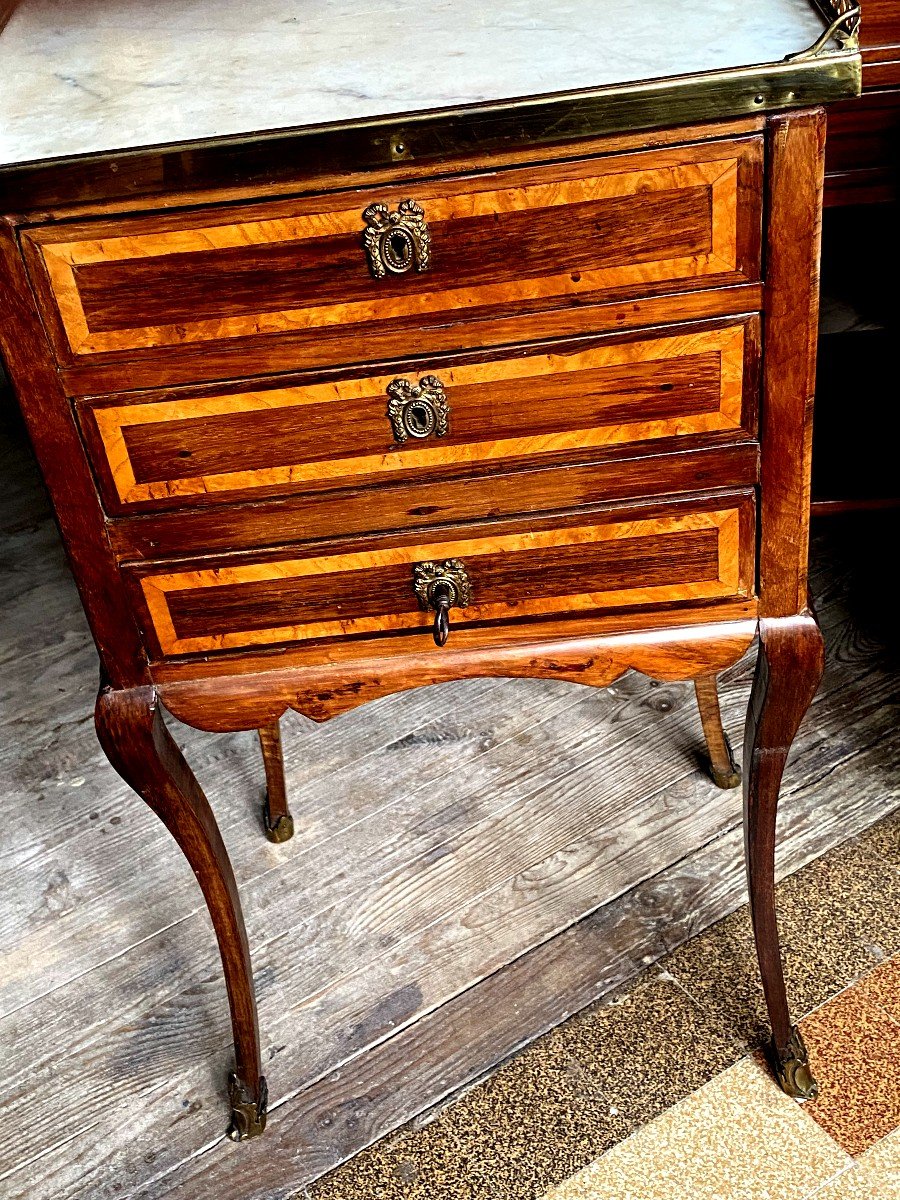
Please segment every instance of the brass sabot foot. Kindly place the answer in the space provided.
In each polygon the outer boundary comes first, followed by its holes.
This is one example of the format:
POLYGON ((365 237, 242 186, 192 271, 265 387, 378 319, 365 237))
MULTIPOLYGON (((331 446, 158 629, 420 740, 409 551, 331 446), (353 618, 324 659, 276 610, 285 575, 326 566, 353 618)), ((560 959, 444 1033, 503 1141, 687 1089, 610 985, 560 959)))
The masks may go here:
POLYGON ((779 1084, 788 1095, 801 1100, 813 1100, 819 1095, 819 1087, 810 1070, 807 1051, 800 1031, 795 1027, 786 1046, 782 1048, 773 1047, 774 1067, 779 1084))
POLYGON ((737 763, 729 740, 726 735, 724 740, 728 754, 729 761, 727 766, 720 770, 715 767, 711 761, 707 761, 707 772, 716 786, 722 789, 732 789, 740 786, 742 778, 740 768, 737 763))
POLYGON ((288 813, 281 815, 272 823, 267 800, 264 809, 264 823, 266 836, 268 840, 274 843, 281 843, 290 839, 294 833, 294 825, 292 816, 288 813))
POLYGON ((263 1076, 260 1080, 258 1101, 254 1096, 250 1088, 233 1072, 229 1076, 229 1095, 231 1106, 231 1121, 228 1131, 229 1138, 234 1141, 244 1141, 261 1135, 266 1126, 268 1095, 266 1081, 263 1076))

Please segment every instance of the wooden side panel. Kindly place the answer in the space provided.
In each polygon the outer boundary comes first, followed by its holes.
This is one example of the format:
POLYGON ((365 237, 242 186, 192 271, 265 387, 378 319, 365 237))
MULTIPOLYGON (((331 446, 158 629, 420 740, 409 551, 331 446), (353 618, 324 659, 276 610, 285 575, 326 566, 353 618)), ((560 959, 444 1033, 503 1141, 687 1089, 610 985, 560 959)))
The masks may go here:
POLYGON ((524 300, 554 306, 569 297, 626 291, 639 296, 655 286, 758 279, 758 175, 761 159, 761 139, 750 139, 473 176, 446 183, 352 193, 196 214, 38 227, 25 236, 32 270, 44 297, 61 363, 108 355, 165 355, 165 349, 295 333, 334 345, 335 362, 347 356, 348 337, 362 337, 369 326, 392 322, 396 328, 395 353, 401 353, 425 316, 465 309, 499 311, 524 300), (426 272, 373 280, 362 245, 362 210, 375 200, 394 208, 410 197, 424 208, 431 235, 431 266, 426 272))
POLYGON ((770 130, 770 158, 768 184, 767 265, 765 287, 766 346, 761 417, 760 612, 767 617, 799 614, 807 604, 807 590, 811 453, 819 290, 819 266, 825 130, 825 115, 820 109, 772 119, 770 130))
POLYGON ((532 462, 568 452, 601 453, 604 448, 683 436, 754 431, 759 332, 757 318, 710 328, 679 331, 677 335, 535 347, 489 361, 436 366, 425 370, 293 386, 283 381, 265 389, 185 392, 163 398, 106 397, 81 405, 83 427, 110 511, 226 501, 258 495, 300 492, 427 473, 442 468, 468 469, 517 461, 532 462), (414 385, 425 375, 439 379, 449 406, 448 432, 397 444, 387 412, 389 386, 400 377, 414 385))
POLYGON ((441 541, 390 543, 322 555, 311 552, 293 558, 265 556, 229 564, 142 569, 135 574, 160 652, 164 657, 292 642, 429 629, 432 617, 418 608, 413 585, 413 569, 419 562, 460 558, 464 563, 472 585, 471 604, 453 612, 456 626, 548 615, 747 596, 753 589, 752 496, 726 502, 720 498, 685 507, 675 514, 627 521, 608 516, 589 525, 585 517, 504 533, 477 526, 441 541))
POLYGON ((19 402, 51 499, 78 589, 107 679, 121 688, 145 683, 148 679, 146 655, 110 549, 103 513, 71 410, 63 392, 38 316, 11 225, 0 219, 0 353, 19 402))

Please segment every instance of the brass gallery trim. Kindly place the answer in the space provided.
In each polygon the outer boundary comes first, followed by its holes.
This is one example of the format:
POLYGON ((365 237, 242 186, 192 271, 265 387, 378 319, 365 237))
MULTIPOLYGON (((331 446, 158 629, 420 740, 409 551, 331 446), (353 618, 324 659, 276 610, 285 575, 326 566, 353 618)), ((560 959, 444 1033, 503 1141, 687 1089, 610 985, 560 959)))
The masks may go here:
POLYGON ((274 131, 270 133, 20 164, 0 168, 0 210, 16 213, 43 206, 150 196, 187 188, 231 186, 238 177, 247 185, 266 185, 331 172, 376 170, 405 161, 426 161, 503 149, 512 144, 553 145, 583 138, 813 106, 860 94, 862 61, 857 51, 836 51, 779 63, 647 81, 626 85, 379 118, 368 121, 274 131))
POLYGON ((861 6, 854 0, 811 0, 829 26, 815 45, 824 44, 823 40, 832 37, 838 41, 843 50, 852 52, 859 50, 859 34, 861 22, 861 6))
POLYGON ((817 57, 830 52, 826 49, 832 40, 837 40, 845 51, 857 51, 859 46, 860 7, 845 0, 814 0, 815 5, 830 23, 813 45, 806 50, 787 56, 786 61, 795 62, 817 57))

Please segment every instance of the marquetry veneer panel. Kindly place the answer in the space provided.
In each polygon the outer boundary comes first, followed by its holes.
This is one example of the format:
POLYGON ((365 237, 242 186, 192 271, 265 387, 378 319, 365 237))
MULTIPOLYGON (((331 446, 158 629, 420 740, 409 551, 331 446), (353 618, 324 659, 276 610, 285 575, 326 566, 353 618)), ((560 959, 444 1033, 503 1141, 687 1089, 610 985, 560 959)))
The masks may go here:
MULTIPOLYGON (((761 139, 751 138, 479 174, 439 183, 424 182, 257 205, 37 227, 24 236, 25 250, 46 308, 57 355, 65 363, 175 354, 194 347, 197 379, 211 377, 203 368, 203 349, 236 340, 306 335, 321 363, 323 343, 334 345, 334 362, 364 360, 366 332, 378 331, 380 356, 408 354, 413 331, 418 352, 428 352, 427 319, 466 310, 503 315, 524 302, 555 306, 571 297, 613 293, 639 296, 663 285, 669 289, 759 279, 761 139), (407 197, 422 205, 431 234, 431 268, 375 281, 370 274, 362 243, 362 210, 378 200, 395 209, 407 197)), ((297 345, 296 366, 304 366, 302 336, 297 345)))
POLYGON ((462 559, 472 581, 472 603, 464 609, 453 609, 454 626, 540 616, 750 596, 753 591, 753 497, 749 495, 683 505, 670 513, 623 519, 583 516, 552 525, 545 521, 521 531, 500 532, 476 526, 444 540, 371 543, 367 548, 291 557, 260 553, 257 559, 195 568, 171 567, 134 572, 160 654, 169 656, 293 642, 422 629, 424 635, 433 618, 418 608, 413 588, 413 566, 426 560, 462 559))
POLYGON ((424 374, 434 374, 443 384, 450 409, 448 434, 396 443, 387 412, 387 388, 397 373, 314 384, 217 393, 184 391, 164 399, 112 397, 88 401, 80 407, 87 440, 110 510, 202 503, 264 493, 294 493, 326 486, 356 485, 388 478, 417 477, 436 468, 477 468, 519 460, 538 462, 550 455, 584 450, 594 454, 606 447, 682 436, 753 430, 760 323, 756 317, 708 328, 690 328, 668 336, 600 340, 530 348, 490 360, 402 374, 413 384, 424 374))

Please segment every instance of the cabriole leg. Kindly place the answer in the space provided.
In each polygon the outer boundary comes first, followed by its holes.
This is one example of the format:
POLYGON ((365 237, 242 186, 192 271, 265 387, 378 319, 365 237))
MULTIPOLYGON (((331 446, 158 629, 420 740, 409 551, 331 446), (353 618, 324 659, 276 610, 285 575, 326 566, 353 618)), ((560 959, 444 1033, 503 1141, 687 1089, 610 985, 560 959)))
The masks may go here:
POLYGON ((158 815, 183 851, 200 883, 215 928, 227 986, 235 1044, 236 1068, 228 1080, 233 1114, 228 1136, 237 1141, 261 1134, 266 1124, 267 1088, 262 1072, 255 998, 247 938, 231 864, 209 803, 164 723, 155 689, 149 686, 119 691, 101 687, 94 713, 98 737, 112 766, 158 815))
POLYGON ((822 636, 813 617, 805 615, 792 618, 761 620, 759 653, 747 718, 744 748, 744 785, 746 858, 751 914, 762 981, 772 1030, 772 1061, 781 1086, 790 1095, 804 1099, 815 1098, 819 1089, 810 1071, 803 1039, 790 1021, 776 919, 774 854, 777 806, 783 772, 792 741, 818 687, 825 664, 822 636))
POLYGON ((694 681, 696 697, 708 753, 708 772, 715 785, 724 789, 738 787, 741 781, 741 773, 733 754, 730 742, 723 728, 718 693, 716 675, 697 677, 694 681))
POLYGON ((275 722, 257 729, 263 758, 266 780, 266 795, 264 807, 264 819, 266 835, 270 841, 278 843, 290 839, 294 832, 293 820, 288 807, 281 738, 279 721, 275 722))

